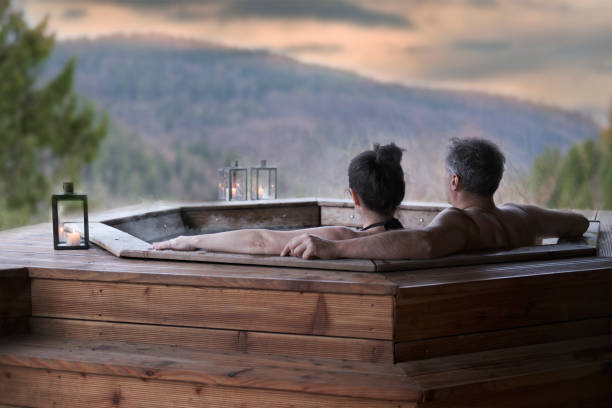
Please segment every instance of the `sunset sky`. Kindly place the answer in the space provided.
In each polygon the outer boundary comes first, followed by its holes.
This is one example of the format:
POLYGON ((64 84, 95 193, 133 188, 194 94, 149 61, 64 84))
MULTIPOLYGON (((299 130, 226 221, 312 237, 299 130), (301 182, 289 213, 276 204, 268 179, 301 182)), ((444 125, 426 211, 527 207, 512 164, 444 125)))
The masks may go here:
POLYGON ((507 95, 583 111, 604 124, 612 96, 612 0, 454 0, 201 0, 18 0, 13 3, 23 9, 29 22, 33 24, 49 15, 49 28, 60 39, 86 36, 91 37, 116 33, 160 33, 251 49, 264 49, 286 54, 302 61, 350 70, 381 80, 413 85, 476 90, 507 95))

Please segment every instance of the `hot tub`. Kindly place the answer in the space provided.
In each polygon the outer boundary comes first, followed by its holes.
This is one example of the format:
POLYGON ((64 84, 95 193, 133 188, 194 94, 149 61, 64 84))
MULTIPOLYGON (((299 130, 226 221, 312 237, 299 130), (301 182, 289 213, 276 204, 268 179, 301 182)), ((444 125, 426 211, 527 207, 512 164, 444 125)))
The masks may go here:
MULTIPOLYGON (((90 223, 90 241, 119 257, 158 259, 205 262, 261 265, 374 272, 405 270, 446 266, 561 258, 577 256, 591 256, 595 254, 598 223, 593 223, 585 239, 579 242, 570 242, 519 248, 507 251, 494 251, 456 255, 429 260, 377 260, 371 259, 307 260, 290 257, 220 253, 201 251, 157 251, 151 249, 150 243, 183 235, 192 235, 247 228, 294 229, 329 225, 360 226, 361 222, 350 201, 346 200, 288 199, 287 200, 232 202, 212 202, 196 204, 162 204, 111 211, 92 217, 95 222, 90 223)), ((416 228, 425 226, 448 205, 436 203, 403 202, 396 215, 406 228, 416 228)))

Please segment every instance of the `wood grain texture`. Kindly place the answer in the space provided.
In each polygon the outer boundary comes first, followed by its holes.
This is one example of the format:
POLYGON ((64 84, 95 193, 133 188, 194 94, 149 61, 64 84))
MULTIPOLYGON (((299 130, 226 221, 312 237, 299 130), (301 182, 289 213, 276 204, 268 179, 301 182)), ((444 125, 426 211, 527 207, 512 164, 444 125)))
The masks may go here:
POLYGON ((598 255, 606 257, 612 257, 612 211, 598 211, 597 217, 601 222, 599 238, 598 243, 598 255))
POLYGON ((514 328, 510 329, 482 332, 463 335, 451 336, 395 343, 396 361, 400 362, 414 360, 419 360, 452 355, 544 343, 603 335, 611 332, 612 324, 612 317, 599 318, 514 328))
POLYGON ((365 296, 253 290, 183 287, 152 285, 32 279, 32 316, 54 317, 157 324, 256 331, 379 339, 390 340, 392 336, 393 297, 387 296, 365 296))
POLYGON ((447 256, 439 258, 420 260, 372 260, 376 265, 377 272, 388 272, 441 267, 448 267, 466 265, 474 265, 528 261, 549 260, 587 256, 592 256, 596 254, 596 247, 583 244, 576 244, 566 243, 565 244, 521 247, 509 250, 484 252, 472 254, 459 254, 447 256))
POLYGON ((172 407, 181 408, 239 408, 248 406, 278 408, 291 408, 295 407, 312 408, 327 407, 350 408, 413 408, 417 404, 410 402, 388 401, 271 390, 205 385, 200 383, 151 380, 144 381, 136 378, 122 377, 19 367, 1 366, 0 371, 0 401, 8 401, 12 404, 20 404, 43 407, 50 406, 77 408, 105 407, 164 408, 172 407))
POLYGON ((213 386, 227 386, 312 393, 330 395, 390 400, 403 400, 414 401, 422 395, 400 369, 387 367, 383 370, 379 365, 340 362, 331 360, 308 360, 285 357, 265 357, 234 354, 196 352, 179 348, 115 342, 63 341, 49 339, 21 338, 0 343, 0 364, 18 367, 41 368, 153 380, 196 382, 213 386))
POLYGON ((543 275, 499 280, 474 282, 423 287, 407 287, 399 289, 396 310, 395 340, 399 342, 472 333, 476 332, 599 317, 608 317, 612 308, 612 269, 543 275))
POLYGON ((341 272, 312 269, 205 263, 181 262, 157 260, 124 259, 116 257, 101 248, 93 246, 88 250, 76 251, 53 251, 51 224, 38 224, 38 225, 0 232, 0 265, 7 267, 26 267, 32 276, 59 279, 113 281, 121 281, 137 283, 156 283, 161 284, 283 290, 334 293, 377 294, 394 294, 397 285, 379 274, 345 271, 341 272))
POLYGON ((299 228, 315 227, 320 225, 319 206, 315 203, 304 205, 296 205, 286 206, 279 203, 269 202, 261 204, 228 208, 209 207, 183 208, 181 212, 186 226, 195 229, 204 229, 208 231, 220 231, 245 228, 266 228, 276 227, 299 228))
POLYGON ((398 291, 409 291, 411 287, 421 292, 427 290, 433 294, 446 289, 449 284, 461 284, 464 291, 479 287, 483 281, 489 281, 491 285, 497 284, 500 289, 508 286, 508 280, 523 277, 531 277, 544 280, 549 279, 551 275, 578 273, 582 271, 604 271, 612 269, 612 260, 604 257, 579 257, 581 258, 564 259, 545 261, 519 262, 500 264, 462 266, 387 273, 383 275, 398 285, 398 291))
MULTIPOLYGON (((477 397, 485 393, 507 391, 527 385, 535 386, 542 384, 566 381, 592 375, 608 380, 612 377, 606 367, 612 359, 612 351, 609 335, 567 341, 489 351, 401 363, 397 364, 405 371, 407 375, 423 388, 426 401, 451 399, 455 401, 477 397)), ((605 392, 611 391, 607 386, 605 392)))
POLYGON ((219 263, 251 265, 256 265, 272 267, 278 266, 283 267, 290 267, 346 271, 367 272, 374 272, 378 269, 371 260, 363 259, 309 260, 292 257, 222 253, 203 251, 181 251, 165 250, 161 251, 153 250, 136 250, 126 249, 121 251, 121 256, 133 258, 162 259, 198 262, 219 263))
MULTIPOLYGON (((361 227, 363 224, 359 214, 355 211, 353 207, 321 206, 321 225, 340 225, 356 227, 361 227)), ((427 226, 439 212, 437 209, 418 210, 416 209, 398 209, 395 215, 400 221, 405 228, 421 228, 427 226)))
POLYGON ((146 251, 150 249, 151 245, 147 242, 127 232, 122 231, 114 227, 101 223, 89 223, 90 241, 95 244, 105 249, 109 252, 116 256, 122 256, 122 252, 128 249, 139 251, 146 251))
POLYGON ((59 339, 82 339, 100 341, 119 341, 137 343, 176 346, 189 349, 218 352, 233 352, 249 354, 271 354, 313 358, 331 358, 354 361, 393 364, 393 346, 391 341, 371 340, 316 336, 295 335, 246 331, 205 329, 199 328, 90 321, 48 318, 30 318, 30 331, 33 335, 59 339))
POLYGON ((31 314, 30 280, 26 269, 21 268, 17 269, 6 269, 0 270, 0 337, 18 333, 23 333, 27 332, 28 326, 28 319, 31 314))
POLYGON ((165 211, 161 213, 156 213, 149 215, 136 216, 121 220, 106 223, 114 228, 144 241, 155 241, 164 239, 165 237, 178 235, 182 233, 186 230, 180 208, 172 211, 165 211))

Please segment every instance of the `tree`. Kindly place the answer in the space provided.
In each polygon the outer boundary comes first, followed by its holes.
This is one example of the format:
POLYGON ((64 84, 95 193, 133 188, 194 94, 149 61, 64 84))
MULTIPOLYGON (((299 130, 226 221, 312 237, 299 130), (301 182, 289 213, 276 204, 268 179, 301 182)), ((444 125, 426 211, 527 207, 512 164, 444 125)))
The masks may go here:
POLYGON ((0 0, 0 229, 26 223, 48 210, 51 187, 63 179, 77 180, 81 166, 93 159, 107 131, 107 118, 97 116, 92 105, 77 95, 72 87, 76 60, 69 60, 57 75, 46 83, 42 83, 41 73, 45 63, 55 44, 54 36, 46 33, 46 19, 33 28, 29 28, 20 13, 11 8, 10 0, 0 0))
POLYGON ((561 155, 558 149, 548 150, 543 153, 535 160, 530 179, 530 183, 536 202, 552 207, 564 208, 612 209, 612 105, 610 112, 610 127, 601 132, 599 140, 587 140, 581 143, 575 143, 565 155, 561 155))

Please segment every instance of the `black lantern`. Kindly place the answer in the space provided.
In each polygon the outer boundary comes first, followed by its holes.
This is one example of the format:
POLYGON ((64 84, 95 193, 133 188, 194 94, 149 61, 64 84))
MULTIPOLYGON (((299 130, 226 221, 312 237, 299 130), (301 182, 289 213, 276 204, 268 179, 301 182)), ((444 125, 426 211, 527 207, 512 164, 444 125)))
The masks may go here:
POLYGON ((248 188, 248 183, 247 168, 239 167, 238 161, 233 161, 230 167, 225 167, 218 170, 219 175, 218 194, 218 199, 227 201, 236 200, 247 200, 248 188))
POLYGON ((57 250, 70 249, 89 249, 88 211, 87 204, 87 196, 83 194, 75 194, 73 185, 70 181, 63 184, 63 194, 54 194, 52 197, 52 209, 53 227, 54 247, 57 250))
POLYGON ((251 168, 251 200, 277 199, 277 194, 276 186, 277 182, 277 169, 274 167, 268 167, 266 160, 261 160, 260 166, 251 168))

